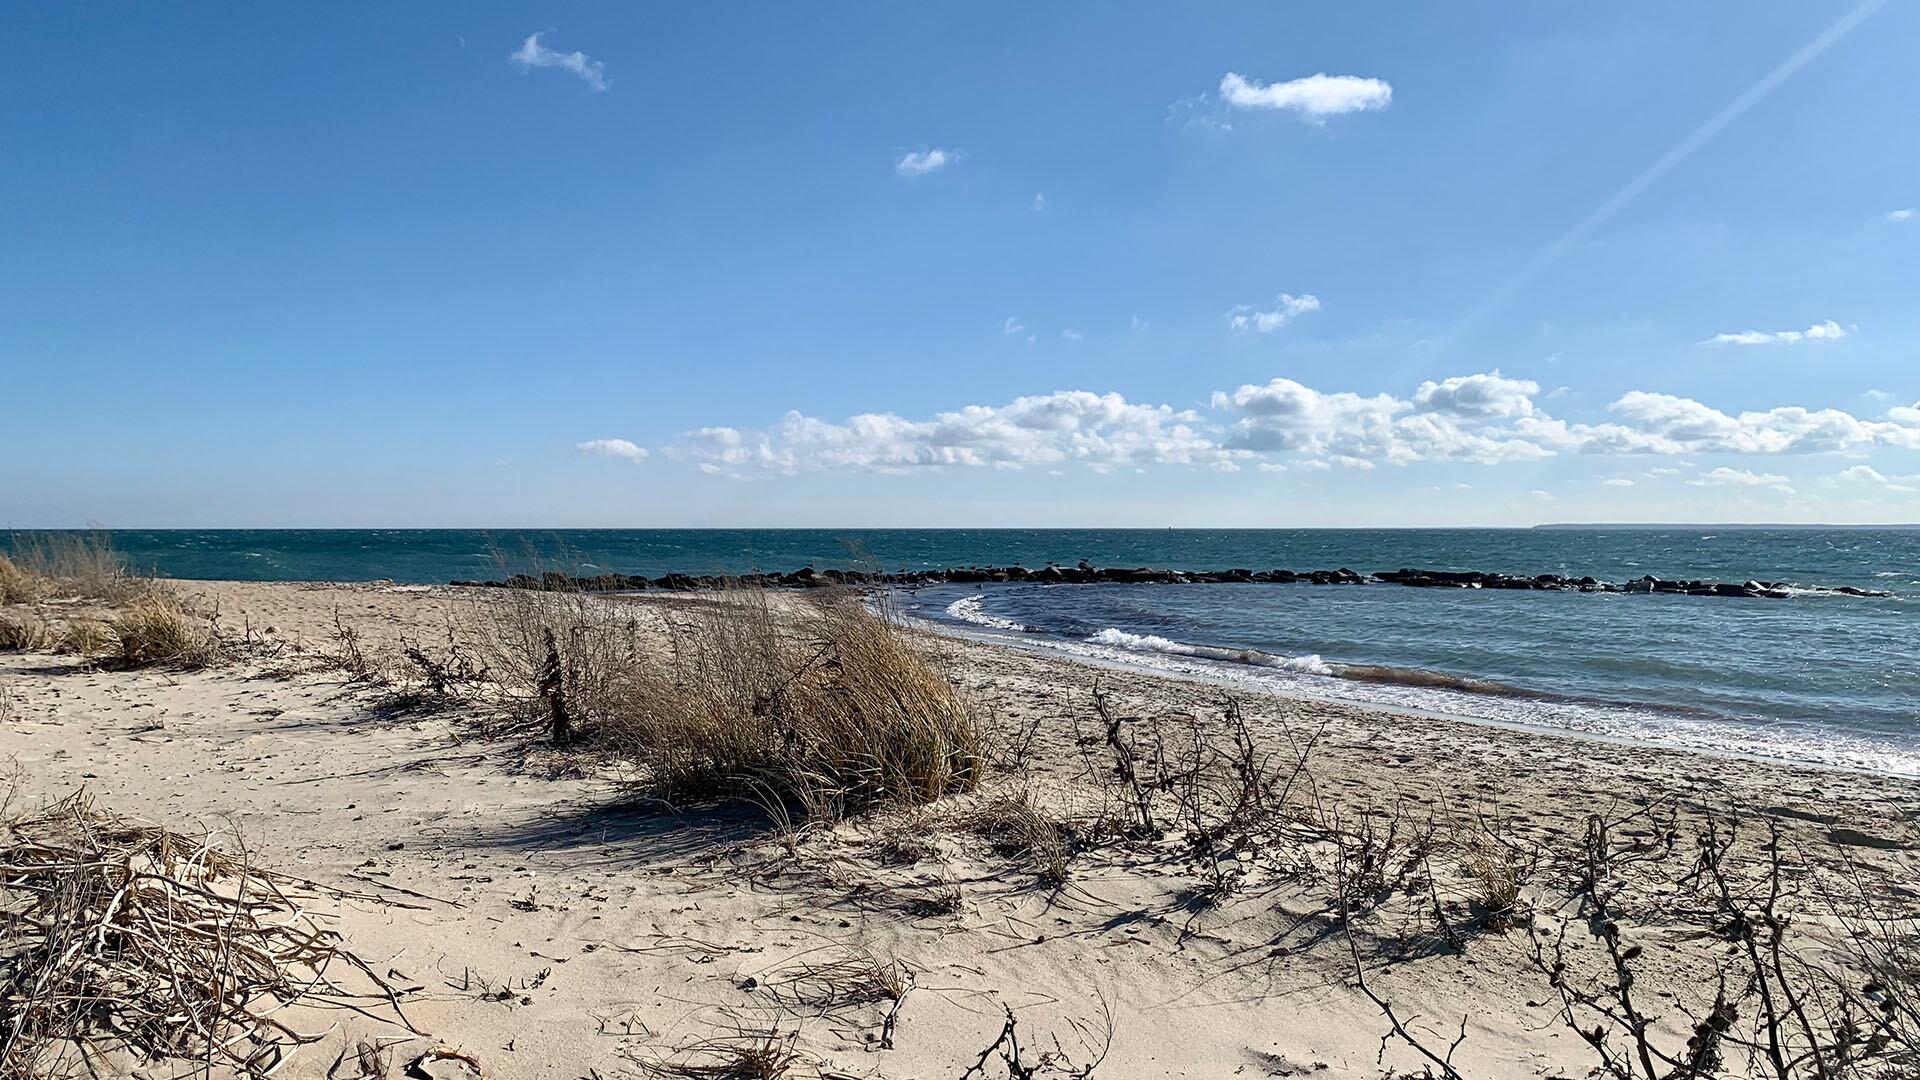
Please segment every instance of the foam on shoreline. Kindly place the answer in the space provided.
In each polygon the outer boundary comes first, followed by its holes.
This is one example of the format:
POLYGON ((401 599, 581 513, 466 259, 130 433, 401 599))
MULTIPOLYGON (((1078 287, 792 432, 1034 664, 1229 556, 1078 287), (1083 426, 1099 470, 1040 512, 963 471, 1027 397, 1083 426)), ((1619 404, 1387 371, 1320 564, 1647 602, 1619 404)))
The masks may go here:
POLYGON ((988 643, 1143 673, 1231 685, 1258 692, 1442 717, 1465 722, 1679 750, 1920 779, 1920 750, 1870 736, 1784 724, 1754 723, 1682 705, 1665 706, 1573 698, 1450 673, 1385 665, 1341 663, 1313 654, 1288 657, 1252 649, 1197 644, 1107 627, 1082 638, 1056 636, 985 611, 980 593, 945 606, 953 621, 928 623, 932 630, 988 643))

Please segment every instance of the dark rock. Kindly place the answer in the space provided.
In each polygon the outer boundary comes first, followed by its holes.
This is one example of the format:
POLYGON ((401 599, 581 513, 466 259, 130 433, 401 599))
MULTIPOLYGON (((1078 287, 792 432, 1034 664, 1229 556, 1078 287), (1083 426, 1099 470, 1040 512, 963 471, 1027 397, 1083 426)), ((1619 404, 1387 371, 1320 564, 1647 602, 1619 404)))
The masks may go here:
MULTIPOLYGON (((1240 568, 1216 570, 1098 567, 1083 559, 1070 569, 1051 563, 1036 571, 1017 565, 914 570, 892 573, 805 567, 787 573, 726 576, 669 573, 657 578, 608 572, 580 578, 549 570, 537 576, 517 572, 499 581, 455 581, 455 585, 551 591, 627 592, 654 589, 685 591, 737 587, 817 588, 844 585, 896 585, 913 587, 951 583, 1041 582, 1055 584, 1115 583, 1126 584, 1289 584, 1305 582, 1317 585, 1363 584, 1368 580, 1407 587, 1685 594, 1700 597, 1784 599, 1796 594, 1785 584, 1754 579, 1739 583, 1660 579, 1649 574, 1623 583, 1610 583, 1588 576, 1575 578, 1553 573, 1525 576, 1497 573, 1404 568, 1377 571, 1364 576, 1347 567, 1300 572, 1284 569, 1257 571, 1240 568)), ((1839 585, 1828 591, 1858 597, 1886 597, 1889 593, 1839 585)))

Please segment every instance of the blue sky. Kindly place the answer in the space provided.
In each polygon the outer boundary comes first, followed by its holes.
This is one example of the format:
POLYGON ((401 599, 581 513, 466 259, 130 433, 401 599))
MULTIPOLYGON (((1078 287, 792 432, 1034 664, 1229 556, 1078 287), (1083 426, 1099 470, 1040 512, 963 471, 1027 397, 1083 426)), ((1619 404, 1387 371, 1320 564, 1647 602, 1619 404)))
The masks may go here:
POLYGON ((1920 521, 1920 67, 1920 6, 1872 2, 1600 5, 1070 4, 663 6, 487 4, 336 7, 18 3, 0 9, 0 363, 10 450, 0 457, 0 526, 1495 525, 1577 520, 1920 521))

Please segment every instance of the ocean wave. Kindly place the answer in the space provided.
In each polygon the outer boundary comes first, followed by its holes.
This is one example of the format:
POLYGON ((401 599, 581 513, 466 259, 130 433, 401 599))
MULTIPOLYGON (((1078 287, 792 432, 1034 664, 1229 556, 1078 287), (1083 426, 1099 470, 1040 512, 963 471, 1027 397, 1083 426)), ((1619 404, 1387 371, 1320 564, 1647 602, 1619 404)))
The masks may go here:
POLYGON ((1804 586, 1785 583, 1777 583, 1771 587, 1775 591, 1785 593, 1792 597, 1832 597, 1850 595, 1836 588, 1819 586, 1804 586))
POLYGON ((973 594, 955 601, 945 607, 945 614, 957 620, 995 629, 1025 633, 1033 629, 1024 624, 988 613, 983 609, 983 594, 973 594))
POLYGON ((1244 650, 1200 646, 1152 635, 1108 629, 1079 642, 1043 639, 1027 647, 1181 677, 1223 680, 1235 685, 1243 678, 1281 692, 1496 724, 1723 755, 1728 754, 1920 778, 1920 751, 1902 743, 1846 732, 1749 723, 1695 709, 1581 699, 1526 690, 1491 681, 1411 668, 1326 662, 1316 655, 1290 658, 1244 650), (1326 672, 1278 669, 1287 661, 1326 668, 1326 672), (1335 677, 1311 679, 1305 675, 1324 673, 1335 677), (1236 668, 1245 675, 1228 676, 1236 668))
POLYGON ((1190 644, 1151 634, 1132 634, 1109 626, 1086 638, 1090 644, 1104 645, 1133 651, 1192 657, 1315 675, 1336 675, 1336 671, 1317 654, 1290 657, 1254 650, 1190 644))

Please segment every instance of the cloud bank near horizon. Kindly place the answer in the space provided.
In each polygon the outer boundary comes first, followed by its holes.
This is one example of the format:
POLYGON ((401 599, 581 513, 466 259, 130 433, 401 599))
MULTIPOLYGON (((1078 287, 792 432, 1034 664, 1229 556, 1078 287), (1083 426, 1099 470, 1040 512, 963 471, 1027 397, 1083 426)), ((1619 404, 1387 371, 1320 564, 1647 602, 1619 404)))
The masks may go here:
MULTIPOLYGON (((1540 383, 1495 370, 1422 382, 1405 394, 1320 390, 1287 377, 1213 392, 1203 408, 1130 401, 1120 393, 1067 390, 1019 397, 1000 405, 970 405, 917 420, 892 413, 864 413, 836 421, 792 411, 760 430, 708 425, 686 433, 662 454, 711 474, 743 477, 835 471, 898 473, 947 468, 1054 469, 1075 464, 1099 471, 1156 466, 1204 467, 1223 471, 1346 468, 1363 470, 1428 462, 1455 462, 1492 466, 1572 455, 1678 457, 1699 454, 1771 456, 1920 449, 1920 403, 1892 408, 1876 419, 1838 409, 1791 406, 1730 412, 1688 397, 1643 390, 1626 391, 1605 407, 1605 417, 1578 422, 1547 413, 1540 383)), ((1729 470, 1702 474, 1705 483, 1774 487, 1772 474, 1743 471, 1762 480, 1757 486, 1729 470)))

